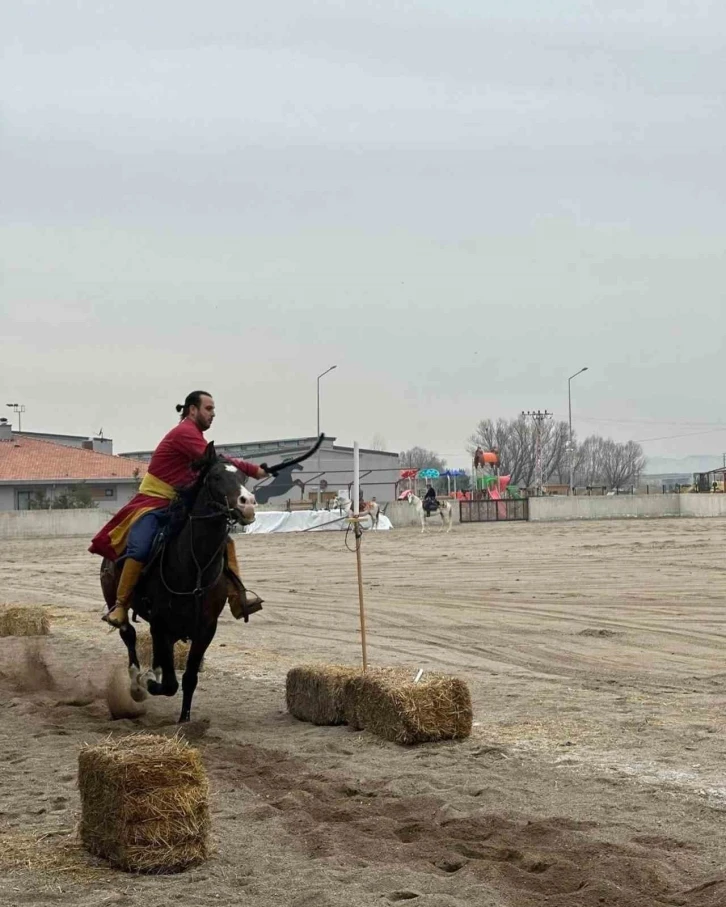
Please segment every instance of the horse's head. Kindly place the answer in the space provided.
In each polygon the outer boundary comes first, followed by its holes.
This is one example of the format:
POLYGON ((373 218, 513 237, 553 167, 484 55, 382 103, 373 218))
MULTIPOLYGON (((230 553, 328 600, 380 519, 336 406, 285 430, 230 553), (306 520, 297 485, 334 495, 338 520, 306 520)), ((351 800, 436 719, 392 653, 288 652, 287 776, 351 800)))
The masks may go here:
POLYGON ((195 509, 212 511, 216 510, 234 520, 245 523, 254 520, 254 497, 242 486, 242 479, 236 467, 218 456, 212 441, 207 446, 204 456, 192 466, 199 474, 195 505, 195 509))

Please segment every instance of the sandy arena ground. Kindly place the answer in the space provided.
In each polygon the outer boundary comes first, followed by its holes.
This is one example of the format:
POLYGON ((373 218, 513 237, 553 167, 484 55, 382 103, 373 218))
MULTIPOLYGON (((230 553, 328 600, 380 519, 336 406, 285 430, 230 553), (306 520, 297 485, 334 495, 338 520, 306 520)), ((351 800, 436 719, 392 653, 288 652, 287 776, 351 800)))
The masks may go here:
POLYGON ((173 734, 181 699, 153 701, 137 720, 110 721, 104 691, 110 668, 124 664, 122 643, 100 623, 99 560, 85 553, 85 539, 3 543, 0 558, 0 601, 43 603, 52 611, 53 633, 36 648, 18 639, 0 639, 0 905, 251 905, 257 907, 363 907, 410 901, 418 907, 539 907, 647 907, 651 905, 726 906, 726 521, 682 520, 576 524, 525 524, 455 527, 451 534, 397 531, 364 536, 364 564, 371 662, 456 672, 470 683, 475 707, 474 735, 463 743, 404 749, 346 728, 317 728, 294 721, 284 710, 284 678, 288 667, 310 660, 354 662, 359 656, 355 562, 338 533, 239 538, 238 545, 248 584, 268 600, 246 627, 225 612, 198 688, 189 736, 201 748, 212 784, 216 854, 208 864, 179 876, 147 878, 117 872, 85 855, 72 837, 79 810, 76 770, 79 745, 140 728, 173 734))

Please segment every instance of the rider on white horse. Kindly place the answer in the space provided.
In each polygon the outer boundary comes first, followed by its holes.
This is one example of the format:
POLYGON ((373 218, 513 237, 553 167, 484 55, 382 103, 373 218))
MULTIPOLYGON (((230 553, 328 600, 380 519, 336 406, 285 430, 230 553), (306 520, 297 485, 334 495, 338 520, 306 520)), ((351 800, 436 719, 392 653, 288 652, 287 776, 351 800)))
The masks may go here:
POLYGON ((439 506, 435 489, 431 483, 429 483, 422 503, 425 511, 429 516, 437 510, 439 506))
MULTIPOLYGON (((419 498, 411 491, 407 490, 401 495, 400 499, 407 499, 410 505, 414 506, 420 519, 422 533, 426 530, 427 515, 425 508, 426 502, 431 500, 431 496, 427 491, 427 497, 423 501, 419 498)), ((447 500, 437 501, 434 491, 433 498, 436 504, 436 508, 433 512, 438 512, 440 516, 446 532, 451 531, 453 518, 451 503, 447 500)))

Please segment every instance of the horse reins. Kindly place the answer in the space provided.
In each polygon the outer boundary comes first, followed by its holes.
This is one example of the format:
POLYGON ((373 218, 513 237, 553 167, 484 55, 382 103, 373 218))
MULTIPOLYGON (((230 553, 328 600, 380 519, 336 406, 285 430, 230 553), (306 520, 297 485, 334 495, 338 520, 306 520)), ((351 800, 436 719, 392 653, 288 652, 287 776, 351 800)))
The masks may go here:
MULTIPOLYGON (((163 574, 163 551, 160 560, 160 577, 163 585, 167 592, 178 597, 193 595, 197 601, 217 583, 224 570, 223 563, 212 582, 205 586, 201 585, 203 575, 214 562, 225 546, 227 541, 225 537, 208 562, 202 569, 199 564, 194 549, 193 527, 194 521, 225 518, 230 527, 239 520, 235 513, 236 509, 210 497, 210 504, 215 512, 197 515, 189 513, 186 518, 190 525, 191 530, 191 555, 197 571, 196 586, 193 591, 178 591, 171 588, 166 581, 163 574)), ((209 470, 203 479, 202 487, 206 487, 209 474, 209 470)))

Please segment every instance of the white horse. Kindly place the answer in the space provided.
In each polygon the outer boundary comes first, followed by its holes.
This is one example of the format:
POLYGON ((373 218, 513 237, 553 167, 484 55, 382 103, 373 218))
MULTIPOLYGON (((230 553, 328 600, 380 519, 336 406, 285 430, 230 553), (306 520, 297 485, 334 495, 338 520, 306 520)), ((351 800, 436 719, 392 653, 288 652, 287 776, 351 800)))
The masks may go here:
MULTIPOLYGON (((453 520, 452 508, 450 502, 446 500, 438 500, 438 512, 447 533, 451 531, 453 520)), ((422 533, 425 532, 427 516, 424 509, 422 500, 412 492, 408 496, 408 503, 415 508, 420 520, 422 533)))
MULTIPOLYGON (((376 501, 372 500, 367 505, 365 509, 361 511, 361 528, 365 529, 369 528, 376 529, 378 528, 380 508, 376 501), (370 519, 370 526, 366 525, 367 521, 364 519, 367 515, 370 519)), ((353 512, 353 508, 352 501, 346 496, 339 495, 332 501, 331 509, 340 509, 341 515, 345 512, 348 516, 352 516, 353 512)))

